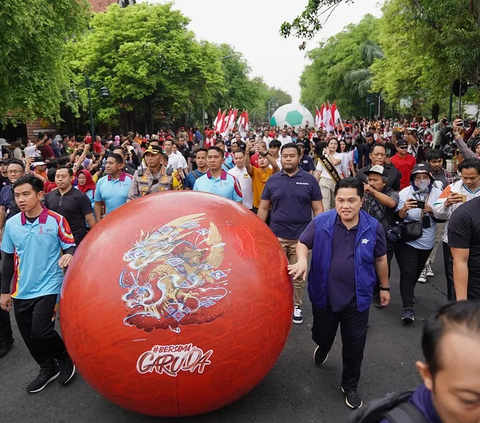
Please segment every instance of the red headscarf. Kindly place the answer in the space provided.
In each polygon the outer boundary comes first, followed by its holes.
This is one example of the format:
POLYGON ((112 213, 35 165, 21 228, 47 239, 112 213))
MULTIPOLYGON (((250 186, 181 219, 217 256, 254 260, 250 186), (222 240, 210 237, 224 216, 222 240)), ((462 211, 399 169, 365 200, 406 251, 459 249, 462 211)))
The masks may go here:
POLYGON ((86 183, 83 185, 77 184, 78 189, 82 192, 86 194, 89 190, 93 190, 93 195, 95 192, 96 185, 95 183, 90 172, 86 170, 82 170, 77 173, 79 174, 77 175, 82 174, 84 175, 86 179, 86 183))

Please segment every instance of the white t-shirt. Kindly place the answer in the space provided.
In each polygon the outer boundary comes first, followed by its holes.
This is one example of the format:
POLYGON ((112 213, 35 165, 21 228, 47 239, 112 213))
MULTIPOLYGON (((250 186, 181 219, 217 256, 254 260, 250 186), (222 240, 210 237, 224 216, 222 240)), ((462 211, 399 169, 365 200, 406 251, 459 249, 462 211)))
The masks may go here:
POLYGON ((350 170, 349 163, 351 160, 351 156, 350 152, 341 152, 343 153, 339 153, 342 157, 341 169, 342 169, 343 176, 346 177, 350 176, 350 170))
POLYGON ((173 167, 173 169, 177 170, 179 169, 183 169, 187 167, 186 162, 182 154, 176 154, 172 152, 168 157, 168 165, 173 167))
POLYGON ((236 166, 228 171, 228 173, 235 177, 239 182, 240 186, 242 190, 243 198, 242 202, 243 206, 251 210, 253 206, 253 193, 252 180, 246 169, 247 168, 240 169, 236 166))
POLYGON ((280 135, 276 139, 282 143, 282 146, 289 143, 292 143, 292 138, 289 136, 284 137, 280 135))
POLYGON ((36 146, 34 145, 32 146, 25 147, 24 151, 26 159, 27 158, 36 157, 36 146))
MULTIPOLYGON (((436 233, 436 224, 430 217, 430 228, 424 228, 422 237, 416 240, 407 242, 405 243, 419 250, 428 250, 434 248, 436 233)), ((396 211, 401 210, 408 199, 413 199, 425 201, 427 200, 427 194, 424 193, 420 194, 416 194, 412 186, 409 186, 400 191, 399 196, 399 202, 396 211)), ((422 209, 414 208, 409 210, 404 220, 406 223, 415 220, 422 220, 423 216, 422 209)), ((442 191, 437 188, 433 187, 428 197, 427 203, 432 207, 441 195, 442 191)))
MULTIPOLYGON (((321 160, 318 160, 316 167, 316 171, 317 170, 321 172, 321 177, 326 177, 324 178, 332 179, 330 175, 326 169, 325 169, 321 160)), ((340 164, 334 166, 334 167, 341 178, 342 175, 342 162, 338 163, 340 164)), ((340 153, 334 153, 333 157, 337 159, 342 160, 342 157, 340 153)))

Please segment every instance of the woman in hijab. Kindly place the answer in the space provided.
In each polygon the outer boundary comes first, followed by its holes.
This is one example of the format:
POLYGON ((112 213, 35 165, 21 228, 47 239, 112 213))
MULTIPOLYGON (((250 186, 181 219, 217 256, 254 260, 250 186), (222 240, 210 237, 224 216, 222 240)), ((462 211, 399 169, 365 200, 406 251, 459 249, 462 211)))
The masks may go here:
POLYGON ((52 141, 52 148, 56 157, 57 157, 61 156, 62 152, 61 153, 61 148, 59 144, 59 142, 61 142, 63 141, 61 136, 60 135, 56 135, 52 141))
POLYGON ((90 201, 93 209, 94 207, 94 197, 96 185, 90 172, 86 170, 80 170, 77 175, 78 183, 77 188, 82 192, 86 194, 90 201))

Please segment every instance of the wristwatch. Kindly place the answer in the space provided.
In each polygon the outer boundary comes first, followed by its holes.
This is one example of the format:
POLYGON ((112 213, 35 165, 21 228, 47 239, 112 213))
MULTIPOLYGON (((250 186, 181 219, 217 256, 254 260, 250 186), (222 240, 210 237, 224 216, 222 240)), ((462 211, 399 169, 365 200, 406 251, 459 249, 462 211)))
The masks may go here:
POLYGON ((390 286, 386 287, 384 287, 380 286, 380 290, 383 291, 389 291, 391 290, 390 286))

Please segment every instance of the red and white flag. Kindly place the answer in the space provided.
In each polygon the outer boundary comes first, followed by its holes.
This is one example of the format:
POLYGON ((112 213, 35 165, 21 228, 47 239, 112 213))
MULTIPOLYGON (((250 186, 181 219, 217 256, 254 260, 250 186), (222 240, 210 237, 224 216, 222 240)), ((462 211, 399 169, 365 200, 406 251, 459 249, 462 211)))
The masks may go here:
POLYGON ((333 102, 330 108, 330 125, 331 129, 329 130, 333 130, 336 131, 336 123, 335 119, 336 107, 335 102, 333 102))
POLYGON ((217 120, 217 122, 215 126, 215 133, 221 133, 222 129, 224 125, 225 119, 226 111, 224 111, 217 120))
POLYGON ((314 125, 317 130, 321 127, 321 121, 322 119, 321 112, 318 107, 316 107, 316 111, 314 125))
POLYGON ((340 125, 341 129, 344 130, 344 125, 337 107, 335 103, 334 104, 335 108, 334 119, 335 125, 341 124, 340 125))
POLYGON ((213 123, 214 128, 216 131, 217 125, 217 124, 221 118, 222 114, 222 112, 220 108, 219 109, 217 115, 213 123))
POLYGON ((228 114, 228 116, 226 110, 224 113, 224 117, 220 131, 220 136, 221 134, 223 138, 224 131, 225 132, 229 122, 232 111, 233 110, 229 109, 228 114))
POLYGON ((324 122, 324 126, 328 133, 333 129, 331 125, 331 110, 329 102, 327 100, 323 117, 324 117, 323 122, 324 122))
POLYGON ((222 132, 222 136, 225 137, 233 130, 235 124, 235 120, 238 112, 238 110, 234 109, 230 109, 229 112, 228 116, 226 120, 225 125, 222 132))

